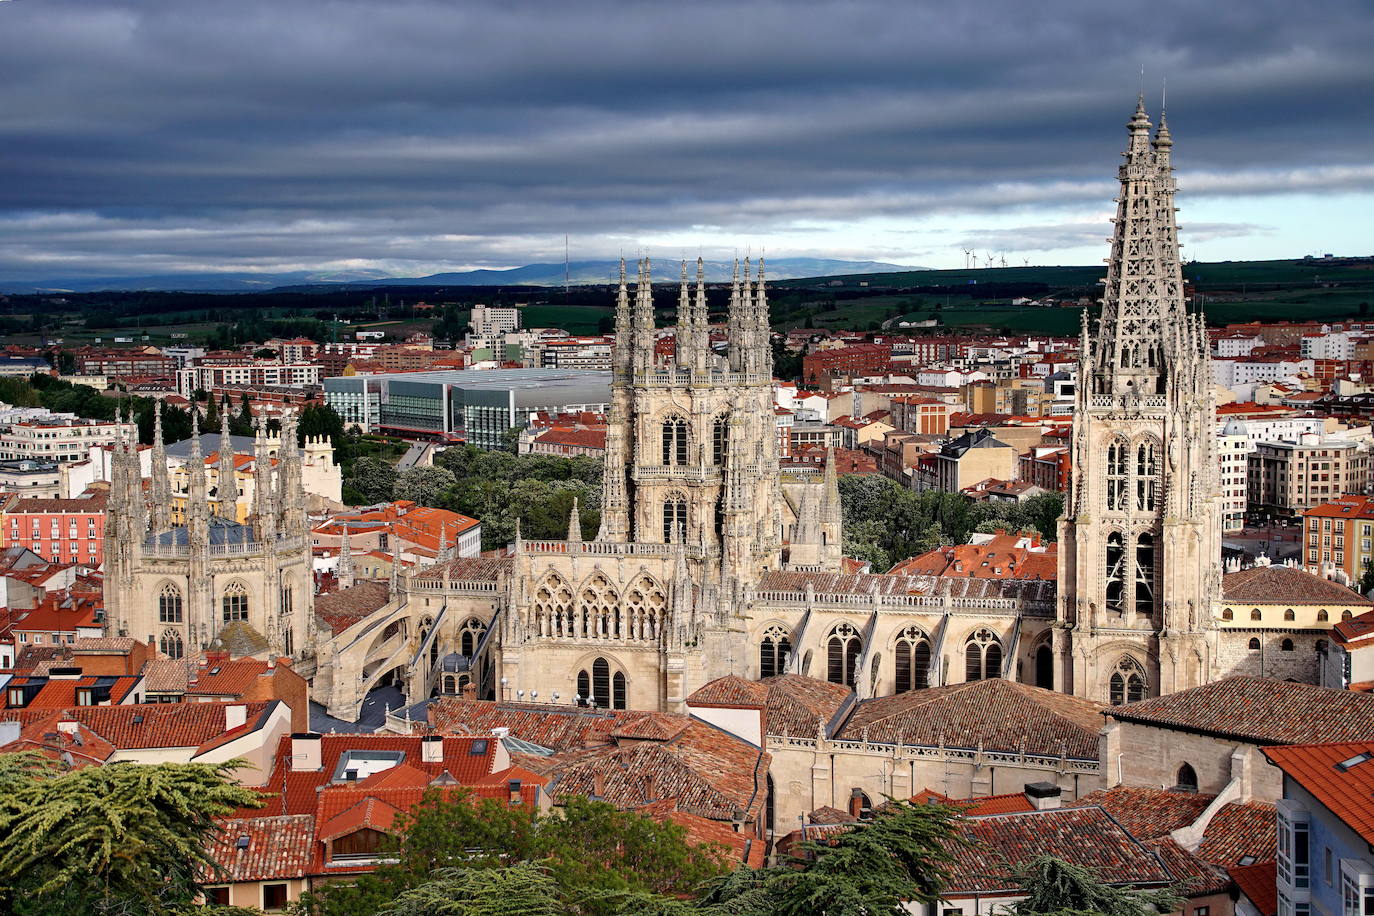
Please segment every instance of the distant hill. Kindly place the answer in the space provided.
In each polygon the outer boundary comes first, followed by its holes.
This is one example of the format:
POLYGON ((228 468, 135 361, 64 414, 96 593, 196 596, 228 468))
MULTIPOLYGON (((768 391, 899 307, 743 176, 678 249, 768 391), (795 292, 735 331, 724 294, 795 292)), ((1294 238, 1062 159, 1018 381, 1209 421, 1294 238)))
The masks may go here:
MULTIPOLYGON (((264 292, 280 287, 328 286, 346 284, 373 286, 562 286, 566 275, 563 263, 546 263, 501 270, 484 269, 411 278, 389 277, 378 271, 298 272, 274 274, 252 273, 199 273, 93 278, 43 278, 27 281, 0 281, 0 293, 120 291, 143 290, 202 292, 264 292)), ((779 258, 766 261, 767 276, 771 281, 845 274, 882 274, 923 269, 880 262, 813 258, 779 258)), ((568 266, 569 282, 576 285, 605 284, 618 276, 619 262, 611 260, 573 261, 568 266)), ((655 263, 654 280, 667 283, 680 276, 680 262, 666 260, 655 263)), ((715 260, 706 264, 707 279, 712 283, 729 280, 733 263, 715 260)), ((695 275, 694 262, 689 268, 695 275)))

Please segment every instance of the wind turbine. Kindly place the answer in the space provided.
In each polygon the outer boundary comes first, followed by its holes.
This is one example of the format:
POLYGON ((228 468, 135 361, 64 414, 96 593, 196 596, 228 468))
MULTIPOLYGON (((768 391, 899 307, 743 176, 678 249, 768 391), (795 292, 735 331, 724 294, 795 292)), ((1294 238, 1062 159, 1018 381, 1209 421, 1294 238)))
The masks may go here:
POLYGON ((989 251, 985 253, 985 268, 990 268, 994 266, 994 257, 993 253, 989 251))

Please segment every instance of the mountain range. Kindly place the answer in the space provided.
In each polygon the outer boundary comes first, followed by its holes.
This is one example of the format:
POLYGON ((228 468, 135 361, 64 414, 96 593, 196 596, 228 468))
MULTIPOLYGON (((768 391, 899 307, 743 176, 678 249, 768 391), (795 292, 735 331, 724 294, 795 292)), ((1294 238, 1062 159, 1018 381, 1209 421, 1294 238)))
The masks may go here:
MULTIPOLYGON (((304 271, 273 274, 259 273, 194 273, 117 277, 53 278, 0 281, 0 293, 121 291, 142 290, 204 292, 262 292, 281 287, 358 286, 562 286, 566 280, 564 263, 540 263, 502 270, 488 269, 441 273, 420 277, 390 277, 379 271, 360 270, 336 272, 304 271)), ((767 278, 777 280, 855 274, 887 273, 925 269, 881 262, 816 258, 779 258, 766 260, 767 278)), ((571 261, 566 268, 567 282, 575 285, 605 284, 618 277, 618 260, 571 261)), ((722 282, 730 279, 733 261, 708 261, 705 265, 707 281, 722 282)), ((680 262, 665 260, 655 264, 654 277, 658 282, 672 282, 680 277, 680 262)), ((689 264, 690 275, 695 276, 695 264, 689 264)), ((631 281, 635 266, 630 265, 631 281)))

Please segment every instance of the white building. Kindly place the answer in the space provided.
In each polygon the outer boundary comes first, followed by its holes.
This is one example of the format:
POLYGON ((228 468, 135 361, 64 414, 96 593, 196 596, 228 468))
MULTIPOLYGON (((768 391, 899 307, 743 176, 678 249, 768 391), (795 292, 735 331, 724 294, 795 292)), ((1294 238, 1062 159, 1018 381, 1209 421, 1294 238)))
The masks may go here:
POLYGON ((74 462, 84 460, 91 447, 108 445, 114 442, 122 427, 124 435, 136 435, 134 424, 88 419, 67 419, 54 417, 23 420, 0 426, 0 460, 34 459, 58 462, 74 462))
POLYGON ((1247 499, 1248 456, 1253 446, 1243 421, 1231 420, 1224 427, 1218 437, 1217 450, 1220 466, 1221 520, 1223 534, 1238 532, 1243 528, 1247 499))
POLYGON ((208 391, 218 387, 229 385, 301 387, 320 384, 321 366, 311 363, 286 364, 269 362, 247 361, 241 364, 186 367, 178 371, 178 391, 182 396, 190 398, 196 390, 208 391))
POLYGON ((521 326, 520 309, 511 307, 490 307, 483 304, 475 304, 471 314, 470 323, 475 335, 486 336, 499 335, 518 330, 521 326))

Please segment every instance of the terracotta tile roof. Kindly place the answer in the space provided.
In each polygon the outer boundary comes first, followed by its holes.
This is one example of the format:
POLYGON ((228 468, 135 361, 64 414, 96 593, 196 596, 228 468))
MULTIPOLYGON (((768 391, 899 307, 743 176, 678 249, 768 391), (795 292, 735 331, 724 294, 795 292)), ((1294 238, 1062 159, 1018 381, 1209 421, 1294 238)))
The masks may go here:
POLYGON ((1272 565, 1254 567, 1227 573, 1222 576, 1223 600, 1232 603, 1265 604, 1306 604, 1359 605, 1370 606, 1374 603, 1348 588, 1295 567, 1272 565))
POLYGON ((220 830, 209 844, 209 852, 223 873, 205 877, 206 883, 241 882, 302 878, 307 874, 313 855, 315 817, 308 815, 251 817, 220 821, 220 830))
POLYGON ((1196 852, 1199 857, 1211 863, 1227 868, 1240 864, 1242 858, 1252 856, 1255 861, 1268 861, 1276 858, 1276 810, 1273 804, 1258 802, 1224 804, 1207 826, 1202 842, 1196 852))
POLYGON ((190 694, 225 696, 241 696, 251 690, 258 678, 271 672, 266 661, 249 658, 226 659, 211 657, 202 657, 186 690, 190 694))
POLYGON ((194 660, 187 658, 177 659, 157 658, 146 661, 143 671, 145 691, 156 693, 183 693, 189 681, 189 671, 195 664, 194 660))
POLYGON ((499 581, 512 571, 514 560, 510 557, 470 557, 458 558, 433 565, 421 571, 416 577, 423 580, 442 579, 446 570, 450 579, 461 581, 499 581))
POLYGON ((1193 824, 1216 796, 1208 794, 1175 792, 1152 787, 1117 786, 1109 789, 1094 791, 1074 801, 1066 803, 1066 807, 1099 806, 1105 809, 1131 834, 1141 840, 1151 840, 1166 836, 1172 831, 1193 824))
POLYGON ((968 806, 965 812, 967 816, 978 816, 1023 813, 1035 810, 1033 805, 1023 792, 964 799, 958 803, 968 806))
POLYGON ((680 734, 690 723, 690 719, 684 716, 656 713, 650 713, 640 717, 628 717, 621 720, 610 732, 610 738, 620 740, 641 740, 668 741, 680 734))
POLYGON ((1278 916, 1278 899, 1276 881, 1277 870, 1275 860, 1246 866, 1237 866, 1229 869, 1229 875, 1244 896, 1252 903, 1262 916, 1278 916))
POLYGON ((764 708, 769 692, 763 684, 731 674, 708 682, 689 696, 686 702, 690 706, 753 707, 764 708))
POLYGON ((583 429, 564 427, 553 427, 536 437, 535 441, 544 444, 552 444, 599 449, 605 449, 608 432, 605 428, 593 429, 583 429))
POLYGON ((1374 844, 1374 740, 1357 742, 1285 746, 1262 749, 1265 756, 1287 776, 1299 784, 1368 843, 1374 844))
POLYGON ((795 674, 784 674, 759 681, 768 690, 765 709, 765 730, 767 734, 780 736, 813 737, 817 734, 818 723, 824 723, 827 736, 831 731, 838 715, 852 704, 855 692, 849 687, 795 674))
POLYGON ((1349 619, 1341 621, 1335 625, 1334 632, 1337 642, 1348 646, 1374 635, 1374 611, 1369 611, 1349 619))
POLYGON ((317 617, 328 625, 334 634, 339 633, 385 606, 389 600, 390 586, 388 582, 368 580, 362 580, 350 587, 320 595, 315 600, 315 612, 317 617))
POLYGON ((501 703, 453 697, 442 697, 429 706, 429 723, 439 733, 490 734, 493 727, 509 728, 511 736, 557 751, 577 749, 611 743, 610 732, 624 716, 645 714, 586 709, 563 705, 514 703, 501 703))
POLYGON ((1149 841, 1145 845, 1155 852, 1173 877, 1175 891, 1184 897, 1197 897, 1220 893, 1229 889, 1231 883, 1225 869, 1208 862, 1184 848, 1171 838, 1164 837, 1149 841))
POLYGON ((819 825, 834 825, 856 823, 858 819, 846 812, 831 806, 823 806, 807 814, 808 823, 819 825))
POLYGON ((961 831, 976 843, 976 847, 954 849, 955 861, 946 896, 978 894, 1012 894, 1018 889, 1009 877, 1011 870, 1043 854, 1094 870, 1103 882, 1115 885, 1148 886, 1169 884, 1171 876, 1154 852, 1130 835, 1102 808, 1091 806, 966 819, 959 823, 961 831))
POLYGON ((393 822, 405 813, 399 808, 362 790, 322 793, 322 809, 326 807, 323 803, 326 799, 334 804, 353 802, 349 807, 330 817, 319 826, 318 839, 323 843, 354 832, 364 827, 383 832, 390 832, 393 822))
POLYGON ((1098 733, 1103 725, 1100 703, 997 678, 860 701, 836 737, 844 739, 936 747, 941 746, 1015 752, 1044 756, 1094 759, 1098 758, 1098 733))
POLYGON ((1264 745, 1354 740, 1374 733, 1374 696, 1266 678, 1242 676, 1229 678, 1169 695, 1109 709, 1107 715, 1120 720, 1191 731, 1264 745))
MULTIPOLYGON (((191 704, 140 704, 117 706, 73 706, 62 711, 61 718, 76 721, 116 747, 122 749, 186 747, 200 747, 226 734, 226 713, 229 703, 195 703, 191 704)), ((238 705, 246 707, 246 729, 257 728, 276 702, 252 702, 238 705)), ((2 710, 0 720, 13 720, 21 710, 2 710)))

